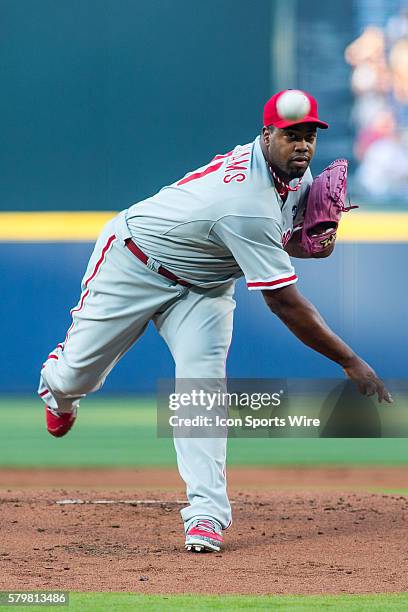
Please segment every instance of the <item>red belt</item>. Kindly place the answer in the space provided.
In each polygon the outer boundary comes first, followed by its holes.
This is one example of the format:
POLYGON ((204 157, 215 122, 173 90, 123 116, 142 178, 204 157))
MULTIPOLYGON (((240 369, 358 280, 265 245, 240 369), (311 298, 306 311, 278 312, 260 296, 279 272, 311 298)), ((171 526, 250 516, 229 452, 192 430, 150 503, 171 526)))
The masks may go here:
MULTIPOLYGON (((135 243, 130 237, 125 242, 126 247, 141 261, 147 266, 149 258, 135 243)), ((155 271, 166 278, 186 287, 190 287, 191 284, 179 278, 167 269, 160 265, 155 271)))

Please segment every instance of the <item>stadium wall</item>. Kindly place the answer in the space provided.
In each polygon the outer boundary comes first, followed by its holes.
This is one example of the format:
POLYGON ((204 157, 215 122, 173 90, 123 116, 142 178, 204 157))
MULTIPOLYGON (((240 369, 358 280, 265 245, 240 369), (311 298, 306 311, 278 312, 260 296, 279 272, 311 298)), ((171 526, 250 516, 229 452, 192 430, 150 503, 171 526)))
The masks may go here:
MULTIPOLYGON (((349 242, 345 239, 339 243, 333 256, 325 260, 295 260, 299 280, 299 288, 319 309, 330 325, 386 378, 406 378, 408 360, 405 273, 405 263, 408 257, 408 242, 349 242)), ((0 243, 0 283, 3 298, 0 303, 0 332, 2 340, 2 353, 0 373, 0 392, 35 392, 40 367, 50 350, 63 339, 71 320, 69 310, 78 302, 81 279, 93 245, 91 241, 50 242, 4 241, 0 243)), ((248 292, 243 280, 237 283, 234 335, 228 362, 228 375, 234 377, 335 377, 341 375, 339 368, 301 344, 267 309, 259 292, 248 292)), ((106 391, 148 393, 155 390, 157 378, 173 376, 173 365, 169 351, 152 326, 145 335, 115 368, 105 384, 106 391)))

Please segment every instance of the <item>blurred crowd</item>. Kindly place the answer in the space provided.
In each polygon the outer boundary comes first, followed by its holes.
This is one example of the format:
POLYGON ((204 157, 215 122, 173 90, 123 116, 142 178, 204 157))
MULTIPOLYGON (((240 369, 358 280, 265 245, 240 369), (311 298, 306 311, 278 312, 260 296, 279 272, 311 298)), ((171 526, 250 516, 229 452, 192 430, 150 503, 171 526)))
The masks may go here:
POLYGON ((355 98, 352 118, 356 129, 356 137, 354 154, 359 164, 354 179, 354 191, 380 203, 408 204, 408 8, 404 8, 397 14, 392 15, 384 27, 367 26, 359 37, 345 49, 345 59, 352 67, 351 85, 355 98))

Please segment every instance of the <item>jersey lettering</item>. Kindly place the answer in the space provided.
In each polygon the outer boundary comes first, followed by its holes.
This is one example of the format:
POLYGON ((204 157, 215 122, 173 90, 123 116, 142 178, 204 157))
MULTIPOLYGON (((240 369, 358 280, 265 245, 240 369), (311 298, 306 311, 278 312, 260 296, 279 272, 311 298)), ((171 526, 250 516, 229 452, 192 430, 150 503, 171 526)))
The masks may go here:
POLYGON ((231 158, 227 161, 229 162, 225 170, 229 174, 225 174, 223 181, 228 184, 232 181, 241 182, 247 178, 246 171, 248 170, 248 166, 250 151, 246 150, 232 155, 233 151, 231 151, 225 154, 217 154, 210 162, 204 170, 198 172, 194 172, 177 182, 177 187, 201 178, 220 169, 224 162, 222 161, 213 164, 214 161, 219 160, 224 160, 227 158, 231 158), (236 174, 230 174, 231 171, 236 171, 239 170, 244 171, 236 174), (248 157, 245 159, 239 159, 244 157, 248 157))
POLYGON ((238 174, 224 176, 224 180, 223 178, 224 183, 229 183, 232 181, 241 182, 245 180, 246 179, 246 175, 242 173, 238 173, 238 174))
POLYGON ((225 170, 226 173, 223 179, 224 183, 230 183, 231 181, 242 182, 247 178, 246 173, 248 169, 248 165, 249 161, 250 151, 246 150, 232 156, 228 161, 229 162, 225 170), (236 174, 230 174, 231 171, 235 171, 240 170, 244 172, 236 174), (247 159, 241 159, 245 157, 247 159))
MULTIPOLYGON (((227 171, 234 170, 242 170, 246 171, 247 170, 247 166, 244 166, 240 165, 240 162, 236 162, 238 163, 233 163, 227 166, 226 169, 227 171)), ((246 159, 245 161, 247 161, 246 159)))

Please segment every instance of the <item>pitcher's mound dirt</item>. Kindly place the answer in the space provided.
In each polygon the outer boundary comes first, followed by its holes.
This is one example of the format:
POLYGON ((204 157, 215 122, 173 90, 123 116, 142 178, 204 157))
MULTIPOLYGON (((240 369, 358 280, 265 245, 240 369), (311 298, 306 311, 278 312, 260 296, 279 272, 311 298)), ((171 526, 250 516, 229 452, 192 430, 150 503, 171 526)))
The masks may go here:
MULTIPOLYGON (((283 467, 238 467, 228 467, 228 485, 230 490, 256 489, 303 490, 370 490, 401 489, 408 486, 408 466, 402 466, 338 466, 306 467, 308 466, 283 467)), ((40 489, 65 487, 69 488, 100 489, 132 489, 139 488, 168 490, 172 489, 179 490, 183 483, 175 467, 173 468, 35 468, 30 469, 20 468, 0 468, 0 488, 17 488, 40 489)))
POLYGON ((10 491, 1 493, 0 590, 33 589, 91 591, 129 591, 147 593, 230 593, 255 594, 358 593, 399 592, 408 590, 408 498, 396 495, 298 492, 233 492, 234 524, 225 534, 226 546, 222 553, 196 554, 184 552, 179 500, 184 498, 181 487, 178 492, 143 491, 138 493, 103 491, 87 493, 82 490, 10 491), (160 500, 151 504, 83 504, 59 505, 55 502, 66 498, 87 500, 160 500))

